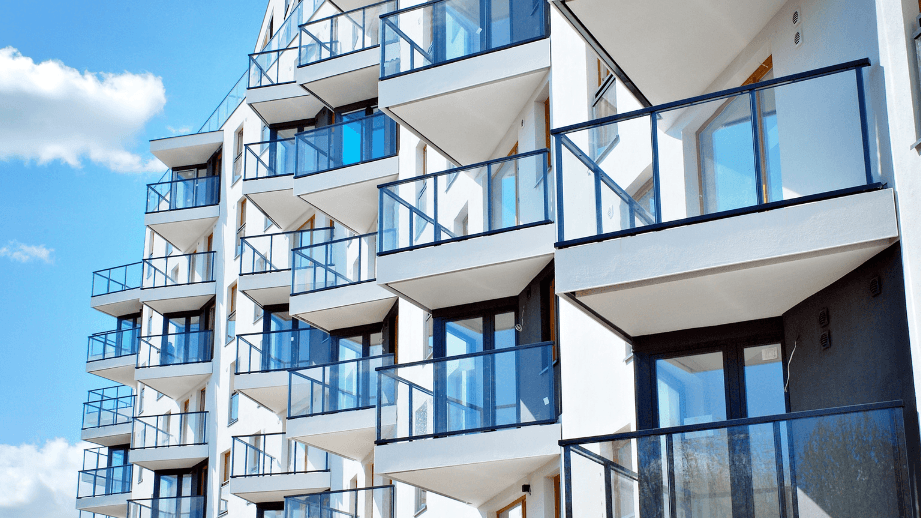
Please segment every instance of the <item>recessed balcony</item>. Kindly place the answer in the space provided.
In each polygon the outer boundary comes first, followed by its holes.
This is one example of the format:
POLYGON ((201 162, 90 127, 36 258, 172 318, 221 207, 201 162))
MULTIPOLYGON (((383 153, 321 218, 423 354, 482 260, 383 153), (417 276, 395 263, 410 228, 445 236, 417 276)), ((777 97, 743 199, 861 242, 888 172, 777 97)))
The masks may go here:
POLYGON ((243 156, 243 194, 276 224, 279 228, 287 228, 300 219, 310 208, 309 204, 293 194, 293 180, 296 168, 296 153, 295 138, 285 138, 247 144, 243 156))
POLYGON ((207 503, 205 496, 186 496, 179 497, 129 500, 127 509, 129 518, 204 518, 207 503))
POLYGON ((394 11, 397 7, 397 0, 388 0, 308 22, 300 27, 299 42, 299 57, 296 78, 298 83, 331 106, 344 106, 361 101, 379 97, 377 91, 380 57, 380 15, 394 11))
MULTIPOLYGON (((295 46, 288 47, 249 54, 248 84, 246 102, 267 125, 311 118, 325 106, 321 101, 295 82, 295 70, 298 64, 299 48, 295 46)), ((296 46, 297 40, 291 41, 296 46)))
POLYGON ((286 497, 284 503, 285 517, 335 517, 339 516, 353 518, 393 518, 395 514, 395 489, 393 485, 351 489, 295 496, 286 497))
POLYGON ((133 390, 129 387, 120 385, 89 391, 87 401, 83 405, 83 422, 81 436, 82 440, 105 446, 121 445, 130 443, 135 401, 133 390))
POLYGON ((346 226, 360 231, 371 228, 376 217, 377 185, 398 178, 398 125, 382 112, 370 116, 351 119, 299 133, 295 136, 297 157, 294 190, 295 194, 346 226))
POLYGON ((214 271, 215 251, 144 259, 143 264, 144 275, 139 300, 161 314, 166 314, 200 309, 215 293, 214 271))
POLYGON ((375 283, 376 234, 366 234, 293 249, 292 278, 292 293, 290 299, 290 313, 318 328, 328 331, 381 322, 393 306, 397 297, 375 283))
POLYGON ((379 105, 400 124, 431 144, 454 163, 465 165, 484 161, 511 127, 516 126, 518 116, 543 82, 550 68, 549 14, 547 3, 539 0, 504 0, 499 2, 481 3, 458 0, 439 0, 401 9, 381 17, 382 44, 379 92, 379 105))
POLYGON ((376 471, 391 478, 468 503, 476 507, 488 501, 513 484, 559 456, 560 426, 557 422, 552 343, 540 343, 379 368, 378 437, 374 453, 376 471))
POLYGON ((373 452, 376 433, 377 368, 393 365, 393 355, 383 355, 314 366, 289 372, 289 398, 286 428, 288 437, 296 438, 310 445, 353 460, 362 461, 373 452))
POLYGON ((747 516, 912 516, 912 509, 902 404, 881 403, 640 431, 607 436, 559 441, 564 451, 564 517, 598 516, 608 518, 631 516, 732 516, 740 514, 747 516))
POLYGON ((377 282, 430 309, 435 309, 518 295, 537 274, 553 259, 554 234, 550 178, 548 171, 548 150, 539 150, 483 163, 380 185, 379 248, 377 282))
POLYGON ((208 412, 183 413, 145 416, 136 416, 133 422, 130 457, 133 463, 153 471, 191 468, 208 458, 207 428, 208 412))
POLYGON ((193 168, 173 171, 173 180, 148 185, 145 224, 181 251, 188 251, 206 231, 213 227, 220 214, 220 193, 221 177, 216 175, 207 176, 204 169, 193 168))
POLYGON ((135 373, 135 379, 171 398, 177 400, 207 379, 212 373, 213 330, 202 330, 143 337, 137 357, 137 367, 135 373))
POLYGON ((849 272, 899 239, 893 192, 878 185, 870 161, 862 81, 867 60, 835 66, 555 130, 557 151, 558 211, 557 217, 556 292, 570 297, 592 315, 614 325, 627 335, 636 336, 778 316, 849 272))
POLYGON ((122 316, 139 313, 142 306, 139 299, 143 267, 142 262, 138 262, 92 272, 92 291, 91 306, 95 309, 117 318, 122 316))
POLYGON ((124 329, 95 333, 89 337, 86 372, 102 377, 123 385, 133 385, 136 356, 140 343, 140 327, 124 329))
POLYGON ((234 436, 232 447, 232 471, 229 487, 229 492, 252 503, 275 502, 293 495, 302 495, 330 490, 330 473, 327 453, 310 447, 300 442, 290 439, 283 433, 272 433, 243 436, 234 436))
POLYGON ((292 249, 331 240, 333 232, 332 227, 244 237, 240 239, 240 276, 237 288, 260 306, 287 304, 291 293, 291 267, 292 249))
POLYGON ((83 470, 79 471, 78 478, 76 508, 82 512, 95 513, 120 518, 126 518, 127 504, 132 488, 132 481, 133 465, 123 461, 125 456, 111 456, 106 448, 84 449, 83 470), (117 465, 110 465, 113 461, 117 461, 117 465))

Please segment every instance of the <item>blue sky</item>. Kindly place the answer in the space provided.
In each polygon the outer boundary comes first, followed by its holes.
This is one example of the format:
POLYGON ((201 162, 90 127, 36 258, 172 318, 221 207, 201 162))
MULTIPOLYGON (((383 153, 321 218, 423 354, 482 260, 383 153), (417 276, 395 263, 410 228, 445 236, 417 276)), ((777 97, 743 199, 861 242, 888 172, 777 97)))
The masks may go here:
MULTIPOLYGON (((46 163, 11 155, 0 143, 0 325, 0 352, 0 445, 38 444, 60 436, 72 443, 79 441, 83 402, 89 389, 109 386, 113 383, 84 373, 88 334, 114 328, 114 319, 90 309, 91 271, 140 260, 143 248, 145 185, 159 178, 165 167, 158 165, 156 172, 113 172, 111 162, 80 154, 77 167, 57 158, 46 163), (40 248, 37 257, 15 256, 21 244, 40 248), (47 249, 52 249, 46 260, 40 256, 47 249)), ((159 0, 155 2, 95 1, 5 2, 0 23, 0 49, 11 47, 37 64, 52 59, 83 73, 138 75, 148 73, 161 79, 166 101, 158 114, 136 116, 137 132, 114 137, 129 155, 149 161, 148 140, 172 135, 175 130, 196 131, 244 71, 266 7, 265 1, 159 0)), ((42 110, 56 107, 13 106, 16 98, 0 88, 0 134, 16 132, 42 110)), ((33 135, 16 145, 31 149, 49 145, 33 135)), ((0 85, 9 83, 18 79, 8 70, 0 69, 0 85)), ((79 134, 82 128, 68 127, 60 131, 79 134)), ((146 90, 134 89, 139 96, 146 90)))

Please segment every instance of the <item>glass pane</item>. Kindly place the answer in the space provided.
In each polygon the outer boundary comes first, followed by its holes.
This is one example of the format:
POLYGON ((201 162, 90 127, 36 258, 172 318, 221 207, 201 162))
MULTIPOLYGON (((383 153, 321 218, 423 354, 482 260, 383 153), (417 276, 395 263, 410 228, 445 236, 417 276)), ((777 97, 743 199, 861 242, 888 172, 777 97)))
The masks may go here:
POLYGON ((698 134, 698 140, 705 214, 755 205, 757 201, 756 177, 754 167, 754 152, 752 142, 752 128, 750 99, 748 95, 734 97, 724 102, 716 111, 711 120, 698 134))
POLYGON ((495 317, 494 349, 499 349, 517 346, 515 323, 515 312, 498 313, 495 317))
POLYGON ((369 356, 378 356, 383 354, 383 334, 379 332, 377 333, 370 333, 370 343, 369 356))
POLYGON ((459 320, 446 323, 446 355, 447 357, 483 351, 483 317, 459 320))
POLYGON ((747 409, 747 417, 757 417, 771 415, 782 414, 786 412, 781 348, 779 344, 745 348, 744 353, 745 388, 747 409))
POLYGON ((658 414, 660 427, 668 427, 712 422, 726 419, 726 402, 722 352, 716 352, 666 359, 656 360, 656 373, 658 397, 658 414))
POLYGON ((445 362, 447 407, 447 431, 454 431, 479 428, 485 424, 483 392, 483 364, 484 358, 483 356, 445 362))
POLYGON ((339 338, 339 361, 345 361, 360 358, 362 357, 362 344, 363 338, 360 336, 348 337, 339 338))
POLYGON ((158 498, 170 498, 178 496, 179 479, 180 475, 161 475, 159 479, 159 487, 158 498))

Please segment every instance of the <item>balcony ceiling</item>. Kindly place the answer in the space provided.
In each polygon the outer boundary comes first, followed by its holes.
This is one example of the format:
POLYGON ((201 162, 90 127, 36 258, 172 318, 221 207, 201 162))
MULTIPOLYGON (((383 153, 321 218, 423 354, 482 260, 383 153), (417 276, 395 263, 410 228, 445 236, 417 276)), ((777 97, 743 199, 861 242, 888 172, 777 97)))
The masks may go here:
POLYGON ((206 232, 212 229, 220 214, 220 205, 211 205, 207 206, 145 214, 145 224, 162 237, 172 244, 176 248, 184 252, 191 253, 191 249, 206 232))
POLYGON ((292 188, 294 179, 293 175, 247 180, 243 180, 243 194, 274 222, 279 228, 286 229, 290 227, 296 222, 307 220, 306 214, 312 207, 299 197, 294 195, 292 188))
POLYGON ((254 372, 234 375, 234 388, 277 414, 283 415, 287 412, 288 400, 288 389, 289 375, 288 371, 273 371, 271 372, 254 372))
POLYGON ((290 419, 286 420, 286 435, 291 438, 296 438, 306 444, 343 457, 358 461, 362 461, 372 453, 376 436, 377 413, 375 408, 352 410, 290 419))
POLYGON ((135 380, 141 382, 159 392, 177 401, 212 375, 212 361, 195 363, 141 368, 135 370, 135 380))
POLYGON ((186 166, 204 164, 223 145, 223 131, 217 131, 180 136, 154 140, 150 140, 150 151, 162 162, 167 166, 174 169, 186 166))
POLYGON ((317 97, 311 95, 295 82, 277 85, 255 88, 247 90, 246 103, 268 124, 275 124, 312 118, 325 106, 317 97))

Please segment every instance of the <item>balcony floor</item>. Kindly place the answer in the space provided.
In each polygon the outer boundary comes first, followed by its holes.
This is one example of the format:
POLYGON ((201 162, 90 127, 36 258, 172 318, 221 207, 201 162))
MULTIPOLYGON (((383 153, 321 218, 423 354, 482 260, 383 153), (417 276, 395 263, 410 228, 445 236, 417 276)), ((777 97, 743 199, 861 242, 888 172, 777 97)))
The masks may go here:
POLYGON ((112 446, 129 444, 131 440, 132 428, 132 422, 130 421, 113 425, 82 429, 81 434, 82 440, 102 446, 110 447, 112 446))
POLYGON ((127 515, 128 500, 131 496, 131 493, 120 493, 116 494, 106 495, 101 496, 80 498, 76 499, 76 509, 116 518, 125 518, 127 515))
POLYGON ((311 446, 357 461, 362 461, 372 453, 376 436, 377 411, 374 407, 369 409, 353 410, 290 419, 286 420, 286 435, 291 438, 295 438, 311 446))
POLYGON ((137 359, 136 354, 131 354, 118 357, 86 362, 86 372, 113 381, 122 385, 130 386, 134 384, 135 379, 134 374, 137 359))

